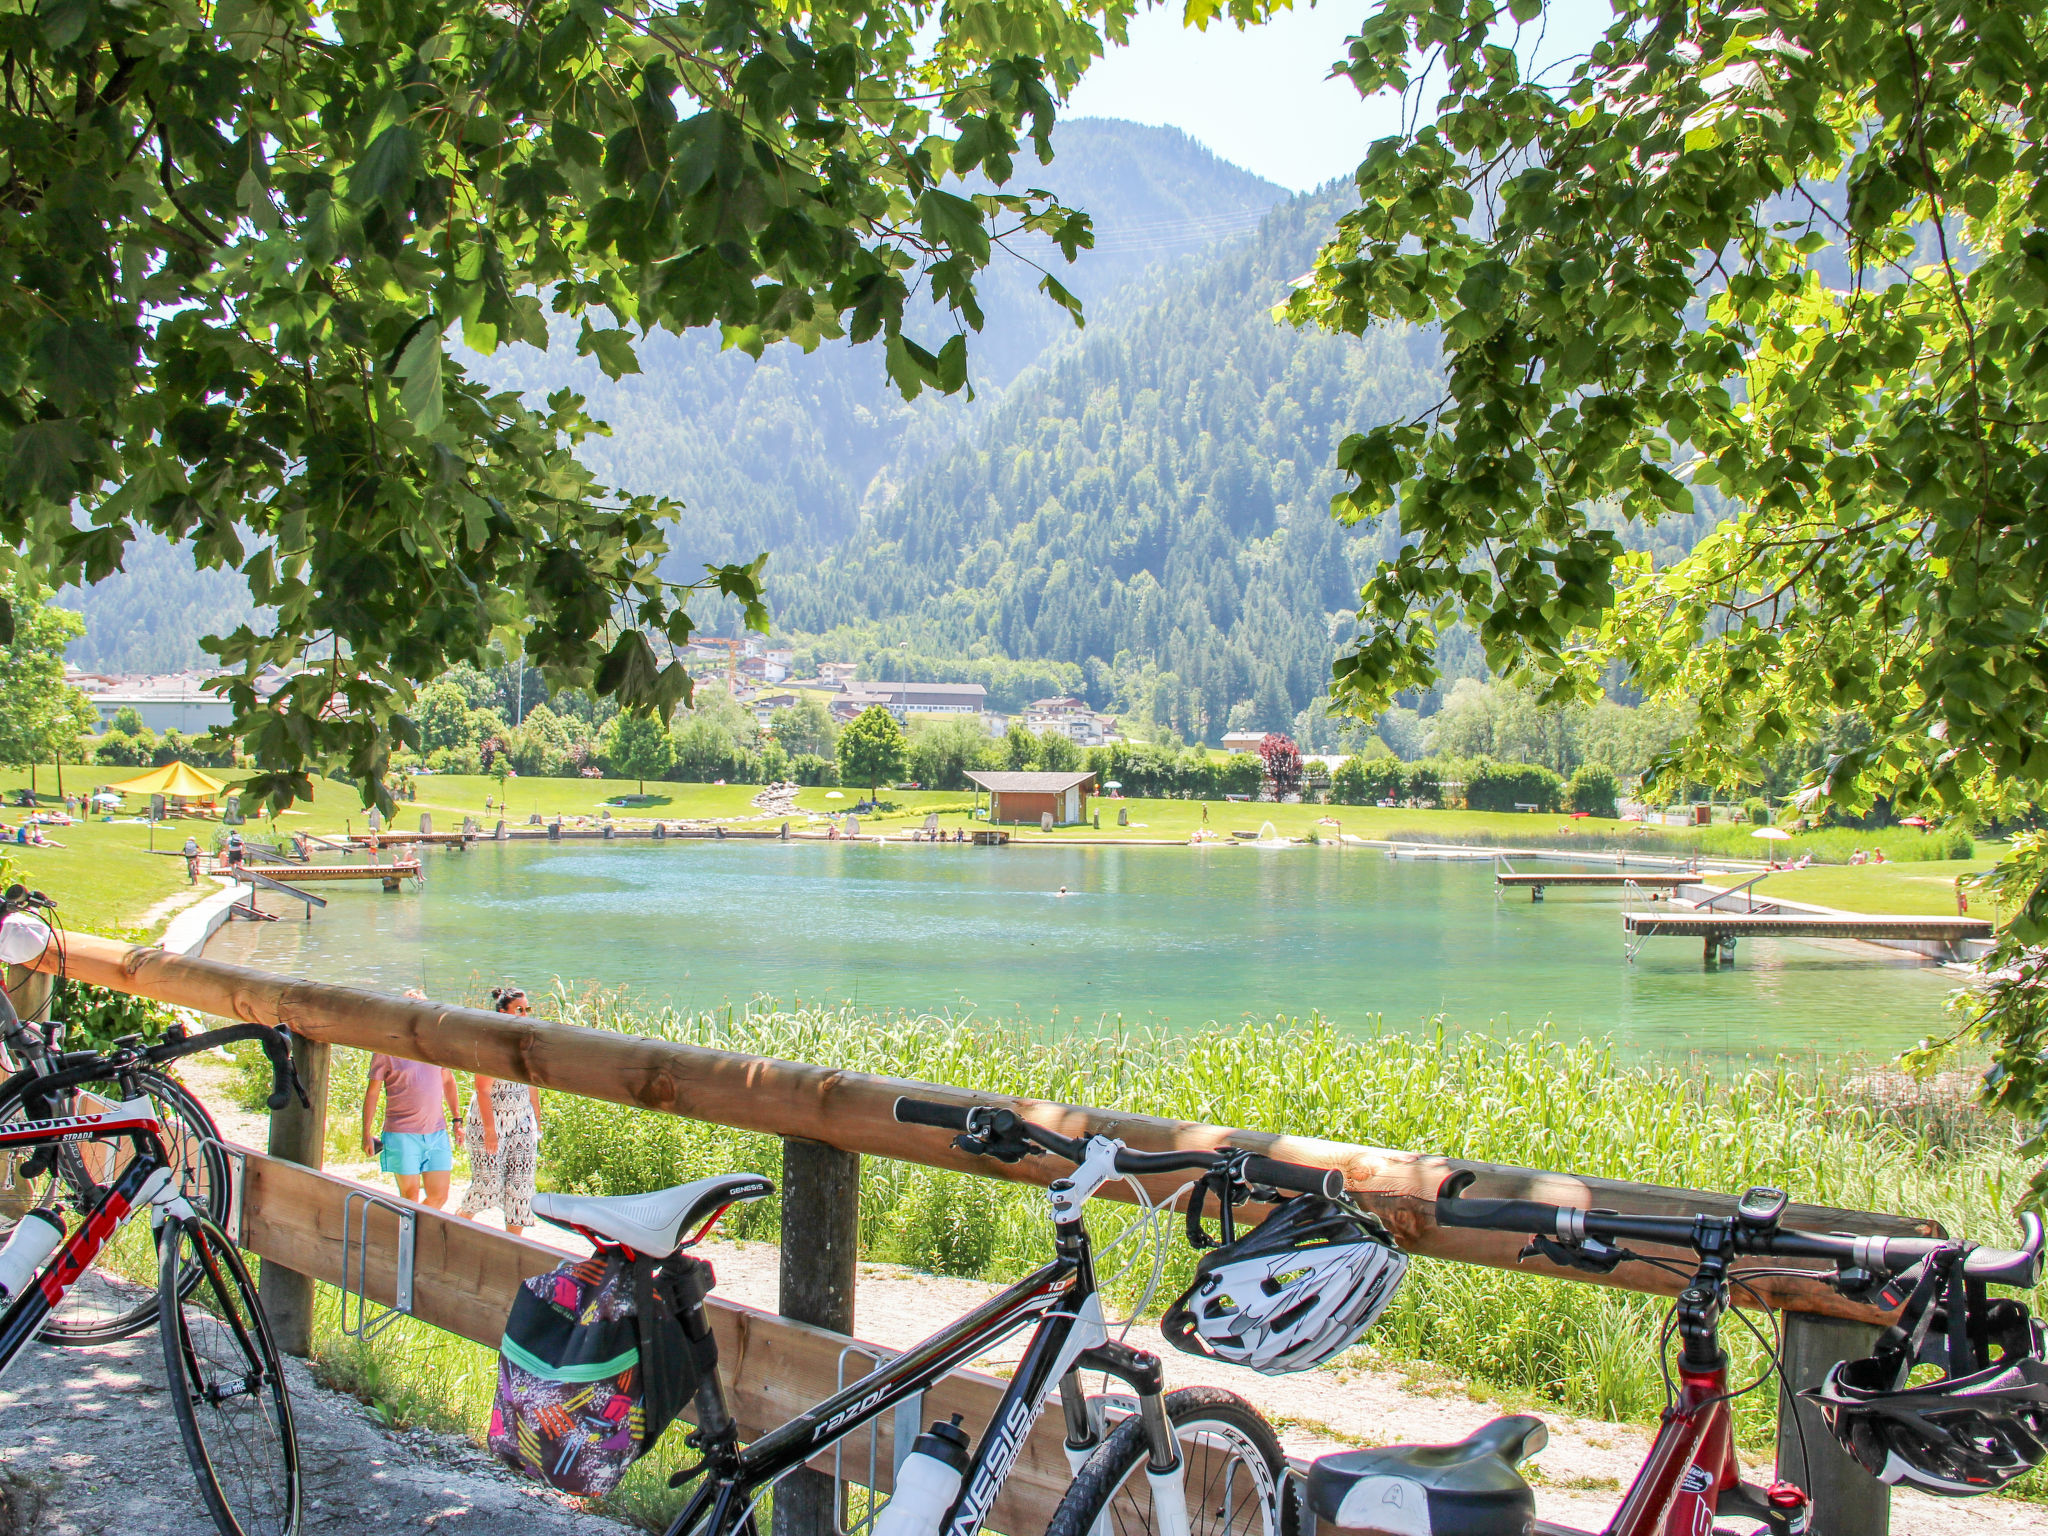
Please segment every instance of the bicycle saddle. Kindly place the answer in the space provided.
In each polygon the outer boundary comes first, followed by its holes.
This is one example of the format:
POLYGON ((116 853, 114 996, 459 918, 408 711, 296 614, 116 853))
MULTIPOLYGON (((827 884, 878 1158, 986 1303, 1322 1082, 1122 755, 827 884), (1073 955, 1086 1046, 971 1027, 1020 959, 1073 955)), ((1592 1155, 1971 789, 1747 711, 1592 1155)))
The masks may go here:
POLYGON ((532 1206, 537 1215, 558 1225, 581 1229, 646 1254, 659 1257, 675 1251, 683 1233, 727 1205, 771 1196, 776 1189, 769 1179, 749 1172, 720 1175, 658 1191, 628 1196, 600 1197, 547 1192, 536 1192, 532 1206))
POLYGON ((1515 1466, 1547 1444, 1547 1427, 1535 1417, 1520 1415, 1495 1419, 1462 1441, 1448 1445, 1401 1445, 1341 1453, 1316 1460, 1307 1476, 1307 1500, 1321 1522, 1372 1536, 1528 1536, 1535 1528, 1535 1496, 1515 1466))

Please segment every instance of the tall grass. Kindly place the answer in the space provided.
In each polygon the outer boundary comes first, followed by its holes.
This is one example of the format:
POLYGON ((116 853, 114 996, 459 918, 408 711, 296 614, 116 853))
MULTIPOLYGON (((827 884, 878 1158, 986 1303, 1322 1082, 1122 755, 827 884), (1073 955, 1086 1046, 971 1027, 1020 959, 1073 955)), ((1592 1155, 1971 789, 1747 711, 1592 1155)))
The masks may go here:
MULTIPOLYGON (((551 1015, 596 1028, 1003 1093, 1635 1181, 1733 1192, 1757 1183, 1784 1186, 1796 1200, 1933 1217, 1952 1232, 2003 1243, 2031 1168, 1990 1120, 1920 1115, 1895 1083, 1783 1069, 1720 1074, 1701 1068, 1622 1065, 1607 1044, 1540 1033, 1500 1038, 1429 1028, 1417 1033, 1343 1034, 1317 1019, 1171 1035, 1133 1028, 1081 1036, 932 1016, 827 1010, 688 1013, 638 1007, 620 993, 593 992, 554 999, 551 1015)), ((1657 1345, 1666 1303, 1627 1292, 1421 1259, 1395 1305, 1350 1360, 1396 1367, 1425 1362, 1518 1399, 1648 1424, 1664 1403, 1657 1345)), ((1042 1190, 870 1157, 862 1161, 861 1239, 864 1258, 993 1281, 1012 1278, 1046 1259, 1049 1237, 1042 1190)), ((780 1174, 777 1138, 548 1092, 541 1175, 544 1186, 605 1194, 634 1193, 729 1169, 780 1174)), ((358 1389, 419 1417, 461 1380, 459 1422, 476 1433, 487 1409, 489 1353, 405 1324, 368 1348, 330 1338, 329 1356, 358 1389)), ((1736 1400, 1738 1438, 1751 1449, 1768 1445, 1775 1421, 1775 1393, 1764 1389, 1736 1400)), ((334 1141, 353 1146, 360 1065, 336 1051, 334 1141)), ((731 1235, 764 1240, 778 1235, 780 1208, 772 1199, 736 1209, 726 1223, 731 1235)), ((1724 1333, 1739 1381, 1761 1372, 1761 1348, 1732 1320, 1724 1333)), ((619 1507, 654 1521, 666 1505, 655 1484, 632 1483, 619 1507)), ((1161 1305, 1186 1281, 1194 1257, 1171 1240, 1161 1305)), ((1133 1218, 1107 1201, 1090 1212, 1099 1243, 1133 1218)), ((1143 1277, 1133 1273, 1110 1290, 1127 1307, 1143 1277)))
MULTIPOLYGON (((1446 1032, 1342 1034, 1318 1020, 1170 1035, 1127 1029, 1094 1036, 1058 1035, 929 1017, 838 1010, 701 1014, 635 1010, 616 996, 564 999, 565 1015, 595 1027, 990 1091, 1644 1182, 1727 1191, 1774 1183, 1803 1201, 1936 1217, 1951 1231, 2003 1242, 2029 1170, 2005 1138, 1989 1131, 1958 1146, 1937 1143, 1869 1096, 1789 1069, 1718 1076, 1705 1070, 1622 1066, 1607 1045, 1538 1034, 1509 1039, 1446 1032)), ((1430 1361, 1492 1386, 1591 1414, 1643 1421, 1664 1402, 1656 1344, 1665 1304, 1625 1292, 1424 1260, 1360 1355, 1384 1363, 1430 1361)), ((866 1258, 990 1280, 1011 1279, 1046 1257, 1048 1234, 1041 1191, 872 1157, 863 1161, 861 1235, 866 1258)), ((559 1188, 625 1194, 737 1167, 776 1174, 780 1155, 775 1138, 563 1096, 549 1102, 543 1171, 559 1188)), ((1775 1398, 1760 1391, 1737 1403, 1741 1436, 1752 1445, 1770 1438, 1775 1398)), ((738 1236, 774 1236, 780 1212, 771 1200, 738 1212, 738 1236)), ((1737 1369, 1755 1370, 1762 1356, 1741 1327, 1729 1324, 1737 1369)), ((1184 1284, 1193 1256, 1177 1242, 1169 1253, 1169 1284, 1184 1284)), ((1098 1207, 1099 1237, 1130 1218, 1113 1207, 1098 1207)), ((1131 1276, 1116 1299, 1129 1303, 1141 1277, 1131 1276)))
POLYGON ((1974 858, 1978 853, 1974 838, 1964 829, 1920 829, 1896 827, 1873 831, 1834 827, 1795 833, 1789 841, 1756 840, 1753 826, 1725 824, 1702 828, 1566 821, 1543 815, 1527 816, 1527 830, 1466 822, 1450 812, 1442 821, 1421 820, 1412 825, 1376 823, 1370 835, 1379 840, 1427 845, 1453 843, 1482 847, 1583 850, 1588 859, 1597 860, 1621 852, 1639 852, 1682 859, 1696 853, 1723 858, 1761 861, 1774 857, 1782 861, 1809 852, 1817 862, 1846 865, 1854 851, 1881 848, 1889 861, 1905 863, 1974 858))

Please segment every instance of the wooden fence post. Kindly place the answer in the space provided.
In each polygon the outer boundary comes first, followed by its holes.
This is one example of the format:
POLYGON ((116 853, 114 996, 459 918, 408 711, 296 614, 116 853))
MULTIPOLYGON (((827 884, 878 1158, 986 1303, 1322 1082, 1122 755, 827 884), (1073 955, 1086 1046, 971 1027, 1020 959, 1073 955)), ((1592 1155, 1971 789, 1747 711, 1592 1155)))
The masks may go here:
MULTIPOLYGON (((1889 1536, 1889 1490, 1842 1450, 1813 1404, 1789 1394, 1781 1381, 1777 1445, 1778 1477, 1801 1484, 1812 1501, 1809 1536, 1889 1536)), ((1819 1385, 1834 1363, 1867 1355, 1881 1331, 1872 1325, 1800 1312, 1784 1313, 1783 1365, 1792 1392, 1819 1385)))
POLYGON ((4 985, 19 1017, 24 1020, 34 1020, 47 1015, 55 978, 49 973, 29 970, 23 966, 9 965, 4 968, 4 985))
MULTIPOLYGON (((310 1102, 310 1108, 302 1107, 295 1096, 270 1116, 268 1154, 315 1169, 323 1166, 329 1091, 330 1046, 295 1033, 291 1037, 292 1059, 310 1102)), ((268 1260, 262 1265, 259 1293, 280 1351, 302 1357, 311 1356, 314 1280, 268 1260)))
MULTIPOLYGON (((783 1316, 850 1336, 854 1329, 855 1271, 858 1249, 860 1156, 807 1139, 783 1138, 782 1210, 778 1310, 783 1316)), ((781 1480, 774 1495, 773 1536, 829 1536, 838 1526, 840 1489, 829 1474, 802 1468, 781 1480)))

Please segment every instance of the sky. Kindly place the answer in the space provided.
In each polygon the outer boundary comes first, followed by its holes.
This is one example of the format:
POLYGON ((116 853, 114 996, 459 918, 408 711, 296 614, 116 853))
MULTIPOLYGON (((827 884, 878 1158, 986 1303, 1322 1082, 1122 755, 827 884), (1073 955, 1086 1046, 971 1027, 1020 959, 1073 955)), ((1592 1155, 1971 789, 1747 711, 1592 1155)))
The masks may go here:
MULTIPOLYGON (((1078 85, 1064 115, 1110 117, 1181 129, 1224 159, 1298 192, 1351 172, 1371 142, 1398 130, 1400 102, 1391 95, 1363 102, 1347 78, 1327 79, 1331 65, 1346 55, 1345 41, 1370 9, 1356 0, 1280 12, 1272 22, 1242 32, 1224 20, 1199 33, 1182 25, 1179 5, 1169 3, 1134 20, 1128 48, 1113 49, 1078 85)), ((1546 63, 1583 46, 1612 18, 1605 0, 1552 0, 1546 11, 1542 57, 1546 63)), ((1524 37, 1533 48, 1535 26, 1524 37)))

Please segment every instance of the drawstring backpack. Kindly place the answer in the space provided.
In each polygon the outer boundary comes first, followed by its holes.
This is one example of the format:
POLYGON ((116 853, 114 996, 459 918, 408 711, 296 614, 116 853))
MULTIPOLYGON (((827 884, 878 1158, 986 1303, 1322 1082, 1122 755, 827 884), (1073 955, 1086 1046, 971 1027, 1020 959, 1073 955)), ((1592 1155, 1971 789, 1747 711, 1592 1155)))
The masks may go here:
POLYGON ((693 1346, 679 1320, 701 1304, 715 1281, 708 1263, 679 1254, 660 1261, 609 1249, 524 1281, 516 1294, 501 1344, 499 1377, 488 1437, 489 1449, 514 1468, 532 1474, 562 1492, 586 1497, 607 1495, 691 1399, 703 1374, 716 1369, 715 1345, 708 1332, 693 1346))

